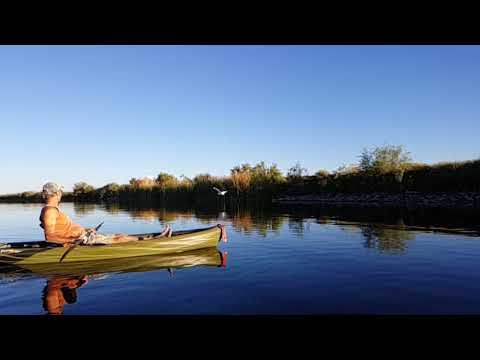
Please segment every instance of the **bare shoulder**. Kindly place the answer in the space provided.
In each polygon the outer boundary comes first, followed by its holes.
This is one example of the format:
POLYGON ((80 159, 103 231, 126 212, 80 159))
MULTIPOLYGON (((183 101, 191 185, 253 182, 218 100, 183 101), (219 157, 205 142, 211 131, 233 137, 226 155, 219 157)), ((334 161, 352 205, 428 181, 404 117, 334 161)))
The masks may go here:
POLYGON ((57 215, 58 217, 59 212, 56 208, 52 207, 44 207, 43 210, 43 217, 45 220, 48 219, 56 219, 57 215))

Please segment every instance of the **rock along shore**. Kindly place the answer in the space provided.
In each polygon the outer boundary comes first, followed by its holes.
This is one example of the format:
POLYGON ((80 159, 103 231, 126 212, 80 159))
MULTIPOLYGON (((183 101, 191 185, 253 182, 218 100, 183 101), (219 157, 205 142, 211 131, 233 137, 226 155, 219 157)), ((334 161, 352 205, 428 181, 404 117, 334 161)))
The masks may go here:
POLYGON ((330 205, 338 205, 368 207, 396 207, 419 208, 461 208, 480 209, 480 193, 465 192, 449 193, 433 193, 406 192, 397 194, 378 193, 364 194, 325 194, 285 195, 273 199, 271 202, 281 204, 307 204, 330 205))

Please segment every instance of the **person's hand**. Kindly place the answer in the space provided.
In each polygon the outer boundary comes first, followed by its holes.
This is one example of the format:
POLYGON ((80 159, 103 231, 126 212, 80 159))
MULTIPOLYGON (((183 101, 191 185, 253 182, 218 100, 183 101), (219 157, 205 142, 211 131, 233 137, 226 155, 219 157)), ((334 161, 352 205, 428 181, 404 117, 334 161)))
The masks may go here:
POLYGON ((75 245, 75 243, 78 239, 74 241, 71 241, 71 240, 62 244, 63 247, 71 247, 75 245))
POLYGON ((96 232, 95 228, 87 228, 86 230, 85 228, 87 235, 93 234, 96 234, 96 232))

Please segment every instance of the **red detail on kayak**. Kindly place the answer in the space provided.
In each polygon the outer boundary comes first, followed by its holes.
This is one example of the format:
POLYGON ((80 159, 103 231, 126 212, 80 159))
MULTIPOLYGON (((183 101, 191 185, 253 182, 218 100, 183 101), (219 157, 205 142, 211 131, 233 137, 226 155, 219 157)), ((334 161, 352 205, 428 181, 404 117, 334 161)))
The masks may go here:
POLYGON ((228 240, 227 232, 224 225, 222 225, 218 224, 217 226, 221 229, 220 240, 222 240, 226 243, 228 240))
POLYGON ((223 252, 222 255, 222 262, 221 267, 226 267, 227 263, 227 260, 228 252, 223 252))

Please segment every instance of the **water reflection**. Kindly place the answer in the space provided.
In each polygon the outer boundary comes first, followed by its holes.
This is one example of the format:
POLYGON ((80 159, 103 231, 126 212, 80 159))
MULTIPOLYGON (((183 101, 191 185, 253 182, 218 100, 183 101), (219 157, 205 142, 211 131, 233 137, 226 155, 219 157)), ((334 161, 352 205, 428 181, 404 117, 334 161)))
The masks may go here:
POLYGON ((308 207, 289 206, 265 207, 197 207, 148 207, 142 206, 138 204, 105 205, 105 210, 113 214, 123 211, 133 218, 153 222, 158 221, 162 224, 173 222, 180 219, 191 220, 204 224, 210 224, 215 221, 229 222, 233 230, 248 236, 254 234, 266 237, 270 233, 279 233, 285 226, 294 237, 303 237, 309 230, 310 224, 329 225, 335 225, 347 232, 355 232, 361 234, 364 240, 364 246, 381 251, 394 252, 401 252, 406 250, 409 241, 415 238, 414 230, 449 232, 455 232, 464 234, 479 235, 480 231, 478 224, 478 212, 462 210, 425 210, 407 211, 400 209, 375 209, 308 207))
POLYGON ((97 207, 97 205, 89 203, 74 203, 73 205, 76 215, 81 216, 89 215, 94 213, 97 207))
POLYGON ((46 277, 47 281, 42 293, 42 307, 50 315, 63 315, 66 305, 76 304, 78 298, 77 289, 88 284, 89 280, 103 279, 115 273, 135 273, 165 270, 168 277, 173 279, 175 272, 181 269, 196 267, 203 267, 224 268, 227 264, 227 252, 221 252, 216 248, 207 248, 197 250, 167 255, 136 257, 118 259, 72 263, 58 263, 11 266, 2 268, 3 278, 10 276, 12 282, 37 276, 46 277))
MULTIPOLYGON (((186 207, 182 208, 148 207, 142 207, 138 204, 118 205, 107 204, 102 208, 114 216, 120 212, 128 214, 133 219, 137 219, 150 222, 158 222, 163 225, 179 220, 194 220, 201 224, 209 225, 213 222, 217 221, 224 222, 230 222, 234 231, 249 235, 254 233, 266 237, 269 232, 274 232, 278 233, 288 220, 288 217, 275 216, 269 209, 247 208, 238 208, 228 211, 219 208, 218 212, 215 208, 192 208, 186 207)), ((299 217, 298 221, 302 221, 299 217)))
POLYGON ((296 236, 299 237, 303 237, 304 234, 306 229, 305 228, 308 223, 303 217, 295 216, 290 216, 288 219, 288 227, 291 233, 296 236))
POLYGON ((408 241, 415 239, 415 234, 412 232, 395 229, 391 229, 373 226, 360 226, 361 232, 365 239, 364 246, 367 248, 373 248, 383 252, 397 253, 401 253, 406 250, 408 241))
MULTIPOLYGON (((165 256, 138 258, 82 264, 64 263, 12 270, 12 279, 23 279, 13 284, 0 273, 0 310, 4 313, 38 312, 42 306, 48 314, 99 312, 137 313, 230 314, 361 313, 431 313, 430 303, 443 312, 478 313, 480 294, 478 283, 480 248, 478 238, 462 236, 435 236, 431 231, 457 232, 463 235, 478 235, 478 214, 450 211, 408 212, 389 209, 359 209, 288 207, 185 207, 143 206, 136 204, 76 204, 74 209, 79 216, 88 214, 88 224, 105 220, 106 212, 112 215, 112 228, 119 226, 133 234, 144 226, 143 221, 155 222, 151 228, 157 228, 157 223, 172 222, 176 231, 220 223, 226 224, 232 241, 225 245, 235 256, 234 268, 224 272, 218 267, 224 265, 226 257, 216 249, 165 256), (102 302, 101 295, 110 293, 115 297, 115 304, 102 302), (167 301, 154 301, 151 297, 152 290, 162 296, 167 301), (181 270, 195 265, 197 271, 181 270), (95 286, 97 280, 106 277, 100 286, 95 286), (439 298, 449 298, 448 302, 437 302, 439 298), (153 277, 158 288, 152 289, 153 277), (145 271, 156 271, 145 276, 145 271), (117 273, 129 273, 121 277, 117 273)), ((4 213, 20 219, 8 224, 2 236, 23 241, 35 238, 39 230, 35 223, 31 231, 21 227, 38 216, 38 206, 22 217, 25 209, 11 205, 4 213)))
POLYGON ((42 302, 43 308, 47 313, 49 315, 63 315, 65 304, 73 304, 77 302, 77 293, 76 289, 87 283, 88 283, 88 276, 78 277, 54 276, 48 280, 42 294, 42 302))

